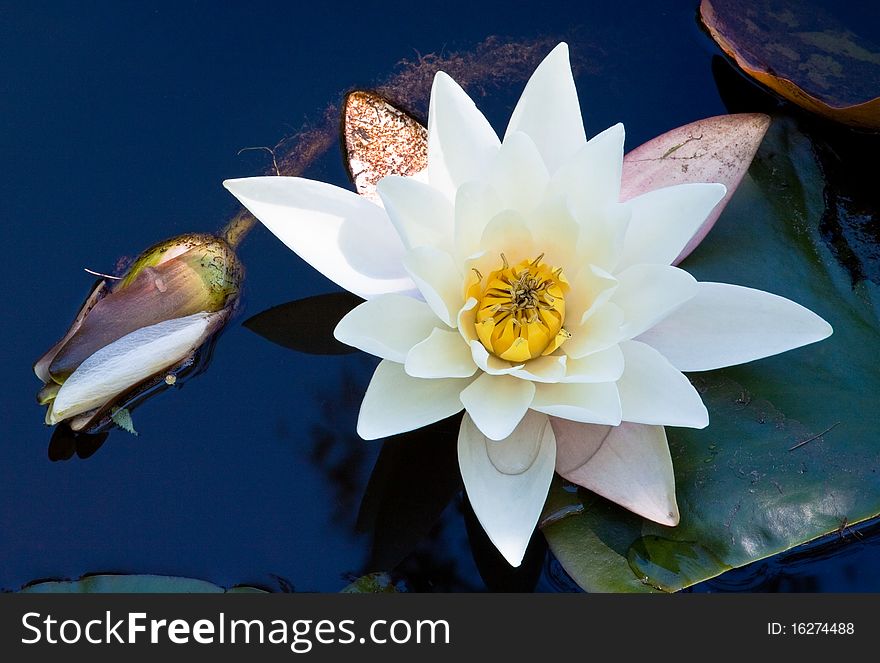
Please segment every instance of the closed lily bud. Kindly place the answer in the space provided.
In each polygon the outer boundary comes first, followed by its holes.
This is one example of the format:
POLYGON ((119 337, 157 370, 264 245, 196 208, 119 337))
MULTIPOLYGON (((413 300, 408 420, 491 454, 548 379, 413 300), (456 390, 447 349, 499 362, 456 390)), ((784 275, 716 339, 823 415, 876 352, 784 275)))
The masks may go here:
POLYGON ((96 430, 104 426, 115 411, 190 362, 198 349, 226 323, 236 304, 243 271, 234 251, 226 241, 213 235, 192 234, 174 238, 153 246, 138 257, 123 277, 110 286, 105 279, 97 282, 64 337, 35 363, 34 371, 44 384, 37 397, 39 402, 48 406, 45 423, 53 425, 66 420, 74 431, 96 430))

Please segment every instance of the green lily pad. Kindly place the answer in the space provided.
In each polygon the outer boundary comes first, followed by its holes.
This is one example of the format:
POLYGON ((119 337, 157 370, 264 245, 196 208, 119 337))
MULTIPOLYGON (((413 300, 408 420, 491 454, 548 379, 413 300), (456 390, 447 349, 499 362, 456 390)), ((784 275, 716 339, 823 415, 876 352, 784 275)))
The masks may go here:
MULTIPOLYGON (((674 529, 648 522, 586 491, 571 491, 559 479, 552 488, 541 524, 550 546, 566 571, 587 591, 675 591, 880 514, 880 410, 875 403, 880 390, 880 327, 878 323, 877 286, 838 257, 861 251, 856 244, 841 252, 842 232, 826 238, 829 221, 823 198, 827 183, 810 141, 790 119, 776 119, 745 180, 708 238, 682 266, 701 280, 728 282, 767 290, 792 299, 819 313, 834 326, 834 335, 823 342, 743 366, 691 375, 710 412, 710 425, 705 430, 667 429, 674 464, 681 523, 674 529)), ((844 228, 853 222, 839 206, 833 223, 844 228)))
POLYGON ((32 584, 22 588, 21 593, 225 593, 265 593, 264 590, 251 587, 235 587, 228 590, 208 582, 196 579, 157 575, 122 575, 100 574, 83 577, 77 580, 65 581, 45 581, 32 584))

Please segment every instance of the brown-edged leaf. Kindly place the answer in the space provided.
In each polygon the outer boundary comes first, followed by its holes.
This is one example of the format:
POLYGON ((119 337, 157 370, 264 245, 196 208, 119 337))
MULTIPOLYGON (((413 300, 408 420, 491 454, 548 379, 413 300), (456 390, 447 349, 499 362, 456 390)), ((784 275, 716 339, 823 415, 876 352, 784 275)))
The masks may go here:
POLYGON ((358 193, 372 200, 378 200, 376 186, 379 180, 388 175, 412 176, 427 167, 427 129, 406 112, 392 105, 382 97, 371 92, 357 90, 348 94, 345 101, 343 115, 343 136, 349 173, 358 193))
POLYGON ((878 130, 880 126, 880 48, 855 32, 860 26, 845 26, 813 2, 788 0, 701 0, 700 16, 711 36, 745 73, 795 104, 832 120, 857 127, 878 130))

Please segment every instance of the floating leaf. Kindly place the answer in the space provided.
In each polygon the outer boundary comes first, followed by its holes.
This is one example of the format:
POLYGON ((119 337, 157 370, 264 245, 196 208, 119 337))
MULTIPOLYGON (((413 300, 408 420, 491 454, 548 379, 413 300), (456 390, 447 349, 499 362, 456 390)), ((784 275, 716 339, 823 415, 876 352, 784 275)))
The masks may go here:
POLYGON ((78 580, 66 581, 45 581, 32 584, 23 588, 20 593, 222 593, 226 592, 233 593, 247 592, 252 593, 265 593, 264 590, 251 587, 238 587, 227 590, 210 582, 195 579, 160 575, 119 575, 102 574, 86 576, 78 580))
POLYGON ((282 304, 266 310, 246 320, 243 326, 272 342, 287 348, 311 354, 329 355, 350 353, 357 350, 338 341, 333 337, 333 331, 341 318, 364 300, 348 292, 339 292, 310 297, 282 304))
POLYGON ((723 183, 727 188, 727 194, 706 219, 701 227, 676 260, 676 264, 690 254, 708 233, 731 198, 747 170, 770 124, 769 116, 758 113, 744 113, 707 118, 671 130, 647 142, 626 154, 623 167, 621 199, 626 200, 651 190, 682 183, 723 183))
POLYGON ((712 37, 746 74, 803 108, 835 121, 861 128, 880 130, 880 99, 877 95, 880 78, 880 48, 856 34, 811 2, 784 0, 702 0, 700 11, 701 18, 712 37))
POLYGON ((358 193, 372 200, 379 200, 375 185, 386 175, 395 174, 403 176, 411 176, 427 167, 427 130, 408 113, 392 105, 382 97, 370 92, 357 90, 348 94, 345 101, 343 115, 343 136, 349 173, 358 193))
POLYGON ((793 299, 822 315, 834 326, 834 335, 822 343, 738 367, 691 375, 710 412, 710 425, 705 430, 667 429, 674 464, 681 519, 679 527, 664 527, 644 520, 588 492, 567 492, 557 480, 544 513, 543 530, 562 566, 584 588, 591 591, 674 591, 880 514, 880 447, 877 443, 880 415, 875 399, 880 390, 880 373, 876 359, 880 350, 877 283, 859 279, 837 259, 839 247, 831 246, 819 228, 827 211, 824 204, 825 179, 810 142, 790 119, 775 121, 750 171, 721 221, 686 263, 698 279, 731 282, 774 292, 793 299))

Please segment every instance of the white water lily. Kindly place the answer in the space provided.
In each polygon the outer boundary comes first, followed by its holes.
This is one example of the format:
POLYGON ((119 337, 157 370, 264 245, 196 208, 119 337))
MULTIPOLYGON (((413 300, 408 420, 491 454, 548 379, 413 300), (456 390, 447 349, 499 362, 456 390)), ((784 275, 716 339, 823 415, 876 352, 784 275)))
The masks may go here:
POLYGON ((673 264, 727 190, 720 184, 683 184, 650 191, 624 202, 620 201, 624 130, 619 124, 587 141, 565 43, 551 52, 530 78, 501 141, 464 91, 442 71, 435 77, 430 100, 427 170, 414 177, 387 176, 378 183, 382 206, 335 186, 299 178, 263 177, 226 181, 225 186, 281 240, 337 284, 368 299, 338 323, 337 339, 382 358, 364 397, 357 432, 368 440, 412 430, 465 410, 458 441, 459 462, 467 494, 485 531, 511 565, 519 565, 539 517, 554 472, 656 522, 674 526, 679 519, 670 454, 663 426, 705 427, 710 419, 702 400, 682 371, 708 370, 754 360, 824 339, 832 328, 812 311, 779 296, 734 285, 699 282, 673 264))

